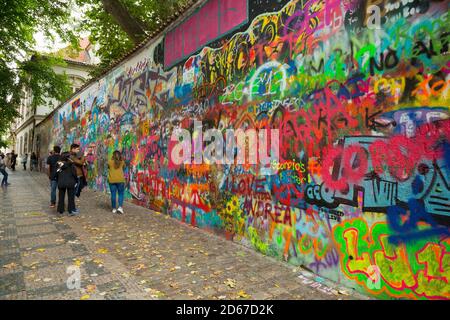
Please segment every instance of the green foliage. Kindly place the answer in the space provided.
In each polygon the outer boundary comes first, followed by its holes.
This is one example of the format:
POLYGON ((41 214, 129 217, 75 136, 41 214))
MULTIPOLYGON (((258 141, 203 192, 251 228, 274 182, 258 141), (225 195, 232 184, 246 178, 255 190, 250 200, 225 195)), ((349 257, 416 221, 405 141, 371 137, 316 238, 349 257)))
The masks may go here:
POLYGON ((10 144, 10 142, 5 140, 3 140, 0 136, 0 149, 3 148, 7 148, 10 144))
POLYGON ((61 100, 67 97, 69 85, 65 77, 56 75, 51 68, 52 64, 57 63, 57 59, 45 59, 33 51, 35 44, 34 34, 39 30, 49 39, 54 40, 57 35, 63 40, 75 44, 79 41, 69 25, 72 0, 54 0, 50 1, 32 0, 2 0, 0 8, 0 136, 6 133, 11 123, 18 115, 17 110, 24 93, 28 89, 33 93, 32 103, 35 107, 47 97, 55 98, 61 100))
MULTIPOLYGON (((101 62, 97 69, 91 75, 96 76, 105 70, 114 60, 118 59, 135 46, 135 44, 123 30, 119 24, 104 9, 101 0, 76 0, 77 4, 84 9, 85 17, 79 27, 79 31, 86 31, 90 32, 90 40, 92 44, 97 44, 99 49, 96 53, 100 58, 101 62)), ((143 24, 147 35, 157 29, 176 11, 187 3, 189 0, 120 0, 121 4, 124 5, 131 15, 143 24)))
POLYGON ((72 93, 70 86, 68 85, 68 77, 64 74, 57 74, 53 71, 52 66, 65 66, 66 64, 62 59, 53 57, 43 56, 36 54, 30 59, 22 64, 20 77, 22 86, 26 88, 32 88, 33 96, 32 94, 31 106, 35 108, 40 105, 44 105, 46 101, 50 107, 51 106, 51 102, 49 98, 54 98, 59 101, 65 101, 72 93))
POLYGON ((95 77, 98 75, 105 69, 116 59, 134 47, 134 44, 127 35, 108 13, 104 12, 101 2, 96 0, 77 0, 78 3, 91 3, 90 9, 85 11, 84 18, 79 28, 80 31, 86 31, 90 32, 89 40, 92 44, 97 45, 99 49, 96 54, 100 59, 100 64, 92 71, 91 76, 95 77))

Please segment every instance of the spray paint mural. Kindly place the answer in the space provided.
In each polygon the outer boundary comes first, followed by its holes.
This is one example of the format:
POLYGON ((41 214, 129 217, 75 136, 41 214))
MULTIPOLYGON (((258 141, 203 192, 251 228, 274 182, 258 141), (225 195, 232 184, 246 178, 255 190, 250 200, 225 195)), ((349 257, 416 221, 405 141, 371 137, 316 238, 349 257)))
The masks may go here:
MULTIPOLYGON (((80 142, 83 150, 88 150, 88 178, 90 187, 105 191, 107 184, 106 160, 115 149, 122 150, 126 160, 127 197, 139 204, 252 247, 261 252, 310 269, 320 275, 379 298, 450 299, 450 208, 449 175, 450 153, 449 84, 450 78, 448 1, 315 0, 307 1, 283 1, 275 11, 268 5, 264 14, 265 1, 249 1, 250 13, 257 9, 258 13, 242 31, 229 35, 217 45, 205 48, 170 69, 165 69, 163 60, 154 58, 165 40, 164 36, 89 87, 59 109, 40 128, 52 139, 39 150, 50 149, 55 143, 67 148, 71 142, 80 142), (206 128, 231 129, 280 129, 280 160, 270 163, 271 175, 258 165, 232 165, 198 164, 174 166, 168 157, 173 147, 170 138, 176 128, 192 129, 195 120, 201 121, 206 128)), ((184 40, 197 37, 184 34, 184 40)))

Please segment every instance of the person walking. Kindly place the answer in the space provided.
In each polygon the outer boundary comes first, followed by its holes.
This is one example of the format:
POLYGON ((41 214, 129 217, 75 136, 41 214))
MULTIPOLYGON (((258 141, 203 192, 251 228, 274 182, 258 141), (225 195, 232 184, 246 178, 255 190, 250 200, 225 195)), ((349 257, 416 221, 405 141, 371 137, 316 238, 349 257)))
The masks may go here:
POLYGON ((125 165, 121 152, 117 151, 114 151, 112 159, 108 161, 108 180, 110 188, 111 196, 112 213, 124 214, 123 206, 125 187, 124 167, 125 165), (118 193, 118 202, 119 208, 116 207, 116 196, 118 193))
POLYGON ((2 173, 3 177, 3 178, 1 182, 1 187, 10 185, 8 182, 8 174, 6 171, 5 155, 2 152, 0 155, 0 173, 2 173))
POLYGON ((47 158, 48 171, 48 175, 50 182, 51 195, 50 200, 50 206, 51 208, 55 208, 56 204, 56 194, 58 186, 57 175, 58 162, 61 160, 61 154, 60 156, 61 148, 58 146, 54 146, 52 154, 47 158))
POLYGON ((70 159, 75 166, 77 175, 77 183, 75 191, 76 198, 80 198, 81 193, 82 189, 87 185, 86 180, 84 175, 84 171, 83 169, 85 165, 85 157, 81 155, 80 157, 80 146, 77 144, 72 144, 70 150, 70 159))
POLYGON ((13 172, 15 171, 15 167, 17 163, 17 159, 18 155, 16 154, 14 150, 12 150, 11 161, 11 168, 13 172))
POLYGON ((28 154, 26 152, 22 159, 23 169, 25 171, 26 171, 26 167, 28 158, 28 154))
POLYGON ((37 156, 35 152, 32 152, 30 159, 31 159, 30 171, 33 171, 33 168, 36 172, 37 171, 38 161, 38 160, 37 156))
POLYGON ((58 166, 57 170, 58 192, 59 190, 58 199, 58 206, 57 210, 60 214, 64 214, 65 206, 65 195, 67 192, 68 200, 68 211, 70 216, 74 216, 79 214, 79 212, 76 208, 75 203, 75 186, 77 182, 77 177, 74 163, 70 159, 70 153, 66 152, 61 155, 61 159, 57 162, 58 166))

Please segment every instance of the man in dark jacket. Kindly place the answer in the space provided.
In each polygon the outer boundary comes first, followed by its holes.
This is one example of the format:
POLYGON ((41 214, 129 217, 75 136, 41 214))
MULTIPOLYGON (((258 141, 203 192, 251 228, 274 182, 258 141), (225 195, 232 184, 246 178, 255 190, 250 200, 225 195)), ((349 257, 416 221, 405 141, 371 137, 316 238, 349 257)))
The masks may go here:
POLYGON ((32 152, 32 153, 30 157, 31 164, 30 165, 30 171, 33 171, 33 169, 37 171, 38 169, 38 160, 37 156, 35 152, 32 152))
POLYGON ((76 208, 75 203, 75 186, 77 182, 77 176, 74 164, 70 160, 70 153, 64 153, 61 155, 61 159, 58 163, 57 176, 59 194, 58 207, 58 212, 63 215, 65 206, 64 202, 66 191, 68 195, 68 211, 70 216, 74 216, 79 214, 79 212, 76 208))
POLYGON ((11 161, 11 167, 12 171, 15 171, 15 167, 17 163, 17 159, 18 155, 16 154, 14 150, 12 150, 11 161))
POLYGON ((51 193, 51 201, 50 206, 51 208, 55 208, 56 204, 56 193, 58 186, 57 177, 57 173, 58 163, 61 159, 61 154, 60 156, 61 148, 58 146, 54 146, 53 151, 53 153, 47 158, 48 172, 48 176, 50 181, 51 193))

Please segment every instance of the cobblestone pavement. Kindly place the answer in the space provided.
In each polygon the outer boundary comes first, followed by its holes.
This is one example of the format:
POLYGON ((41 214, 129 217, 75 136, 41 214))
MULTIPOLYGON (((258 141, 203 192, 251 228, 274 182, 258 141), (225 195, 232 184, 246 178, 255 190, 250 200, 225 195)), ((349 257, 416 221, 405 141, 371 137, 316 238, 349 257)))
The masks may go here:
POLYGON ((61 216, 49 207, 49 182, 44 174, 19 171, 10 174, 11 187, 0 189, 0 299, 88 299, 92 300, 115 299, 331 299, 368 299, 353 291, 316 277, 310 273, 293 267, 206 232, 183 224, 178 221, 130 203, 125 204, 125 216, 113 215, 109 208, 109 197, 102 193, 84 190, 79 207, 82 214, 78 217, 61 216), (78 271, 81 277, 80 282, 76 282, 78 271))

